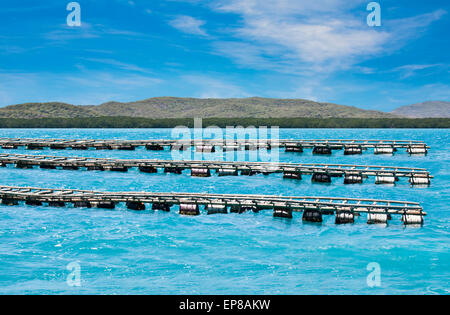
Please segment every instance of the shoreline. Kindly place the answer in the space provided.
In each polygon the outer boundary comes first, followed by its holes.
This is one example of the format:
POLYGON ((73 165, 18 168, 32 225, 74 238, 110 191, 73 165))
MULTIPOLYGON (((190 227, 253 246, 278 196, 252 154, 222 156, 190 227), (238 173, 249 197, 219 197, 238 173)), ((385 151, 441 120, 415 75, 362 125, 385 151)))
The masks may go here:
MULTIPOLYGON (((240 126, 244 127, 255 126, 276 126, 287 129, 369 129, 450 129, 450 118, 341 118, 203 118, 203 127, 215 126, 223 128, 230 126, 233 127, 240 126)), ((194 127, 194 119, 190 118, 173 118, 159 119, 128 117, 118 117, 57 118, 18 119, 10 118, 0 118, 0 128, 5 129, 23 128, 27 129, 44 128, 42 129, 81 128, 91 129, 96 128, 114 129, 125 128, 135 129, 152 128, 173 128, 179 126, 194 127)))

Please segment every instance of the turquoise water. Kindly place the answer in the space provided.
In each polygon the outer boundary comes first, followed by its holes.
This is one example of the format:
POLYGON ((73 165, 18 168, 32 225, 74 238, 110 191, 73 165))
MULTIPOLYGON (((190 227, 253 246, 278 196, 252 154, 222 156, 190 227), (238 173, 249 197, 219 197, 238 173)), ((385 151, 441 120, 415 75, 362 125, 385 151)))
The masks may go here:
MULTIPOLYGON (((288 195, 358 197, 418 201, 428 213, 423 228, 404 227, 397 216, 387 227, 366 225, 364 215, 353 225, 335 226, 333 217, 327 217, 322 225, 302 223, 301 214, 294 214, 294 220, 274 219, 271 212, 189 217, 180 217, 175 208, 169 213, 146 211, 139 213, 127 210, 122 204, 114 210, 15 206, 0 206, 0 294, 142 294, 388 294, 448 294, 450 290, 449 185, 450 138, 448 130, 323 130, 281 129, 279 138, 406 139, 425 140, 432 148, 427 156, 408 156, 402 149, 393 156, 376 156, 371 153, 344 157, 342 151, 336 151, 332 157, 314 156, 307 149, 304 154, 280 153, 279 160, 287 162, 312 162, 419 167, 427 168, 435 177, 430 188, 411 188, 406 180, 401 180, 395 187, 375 185, 372 177, 360 185, 343 185, 343 178, 335 178, 332 185, 312 184, 306 175, 302 181, 283 180, 281 174, 267 176, 192 178, 187 174, 143 174, 133 169, 126 173, 0 168, 0 185, 10 185, 119 191, 165 191, 182 192, 272 194, 288 195), (381 287, 369 287, 366 280, 370 272, 365 267, 374 261, 381 267, 381 287), (72 287, 65 281, 70 273, 65 267, 76 261, 81 269, 81 287, 72 287)), ((170 138, 170 129, 109 130, 21 130, 0 130, 0 137, 20 137, 126 139, 170 138)), ((171 158, 170 152, 152 152, 141 149, 134 151, 4 150, 0 152, 127 158, 171 158)))

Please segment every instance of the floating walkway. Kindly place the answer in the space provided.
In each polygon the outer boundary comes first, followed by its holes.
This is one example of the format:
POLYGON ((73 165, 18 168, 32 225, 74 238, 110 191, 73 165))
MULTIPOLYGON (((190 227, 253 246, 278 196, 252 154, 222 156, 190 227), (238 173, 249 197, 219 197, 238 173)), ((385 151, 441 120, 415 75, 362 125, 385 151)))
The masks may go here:
POLYGON ((31 206, 41 206, 45 203, 54 207, 63 207, 71 204, 75 207, 81 207, 88 208, 92 207, 114 209, 117 203, 125 203, 128 209, 135 210, 146 210, 146 204, 151 204, 151 210, 169 211, 175 205, 179 206, 179 213, 183 215, 201 215, 200 206, 204 206, 204 210, 207 214, 228 213, 228 209, 231 213, 242 213, 248 211, 258 212, 262 210, 272 210, 274 217, 292 218, 292 212, 303 212, 303 221, 312 222, 323 222, 323 215, 335 215, 335 224, 354 223, 356 217, 367 213, 367 224, 386 224, 395 215, 399 215, 405 225, 413 224, 418 225, 423 224, 425 213, 419 203, 400 201, 322 197, 294 197, 259 195, 212 194, 190 193, 162 193, 140 192, 105 192, 63 189, 48 189, 28 187, 22 187, 0 186, 0 196, 3 205, 18 205, 20 201, 31 206))
POLYGON ((80 168, 88 170, 125 172, 132 168, 136 168, 145 173, 157 173, 160 168, 166 173, 180 174, 185 170, 190 170, 192 177, 210 177, 214 170, 218 176, 229 176, 265 174, 283 173, 283 178, 301 180, 303 175, 312 175, 312 182, 319 182, 332 183, 332 177, 344 177, 344 184, 353 184, 362 183, 364 178, 374 175, 376 184, 393 184, 401 178, 408 178, 411 185, 429 185, 432 177, 426 169, 401 167, 328 164, 280 163, 254 162, 193 161, 115 159, 80 157, 48 156, 38 155, 6 154, 0 154, 0 168, 11 164, 18 168, 28 169, 35 166, 45 169, 79 170, 80 168))
POLYGON ((113 140, 61 139, 32 139, 10 138, 0 138, 0 147, 3 149, 16 149, 19 147, 25 147, 31 150, 36 150, 46 148, 63 150, 69 148, 76 150, 86 150, 90 148, 101 150, 134 150, 138 147, 144 147, 148 150, 158 151, 163 150, 167 147, 172 150, 186 150, 194 146, 198 152, 214 152, 220 147, 223 151, 244 150, 253 150, 279 148, 284 148, 286 152, 302 152, 306 148, 312 148, 313 154, 324 155, 331 155, 333 150, 344 150, 344 155, 352 155, 361 154, 369 148, 373 148, 375 154, 392 154, 399 149, 406 149, 407 153, 412 154, 427 154, 429 148, 423 141, 403 140, 351 140, 333 139, 299 140, 292 139, 286 140, 253 140, 249 139, 235 140, 212 139, 192 140, 113 140))

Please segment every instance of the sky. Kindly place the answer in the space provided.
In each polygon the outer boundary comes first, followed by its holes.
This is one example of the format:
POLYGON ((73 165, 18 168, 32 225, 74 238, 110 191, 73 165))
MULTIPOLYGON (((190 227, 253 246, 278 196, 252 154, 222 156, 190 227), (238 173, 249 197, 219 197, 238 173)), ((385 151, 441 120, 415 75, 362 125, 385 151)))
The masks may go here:
POLYGON ((368 26, 367 21, 369 0, 96 0, 78 0, 81 14, 81 26, 68 26, 67 21, 69 0, 28 0, 14 1, 0 0, 0 106, 29 102, 45 102, 56 101, 79 105, 95 105, 110 101, 133 101, 160 96, 215 98, 248 97, 297 98, 355 106, 366 109, 390 111, 400 106, 431 100, 450 101, 450 0, 379 0, 381 11, 381 26, 368 26))

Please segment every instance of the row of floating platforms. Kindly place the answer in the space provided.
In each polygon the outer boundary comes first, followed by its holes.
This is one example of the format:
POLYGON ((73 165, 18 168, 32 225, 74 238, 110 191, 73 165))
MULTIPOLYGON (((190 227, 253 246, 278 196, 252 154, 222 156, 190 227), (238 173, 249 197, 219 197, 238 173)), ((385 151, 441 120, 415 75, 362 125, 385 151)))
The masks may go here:
POLYGON ((401 178, 408 178, 411 185, 429 185, 433 178, 427 170, 422 168, 393 167, 389 166, 376 166, 329 164, 281 163, 257 162, 198 161, 153 160, 143 159, 117 159, 36 155, 10 154, 0 154, 0 167, 5 167, 13 164, 16 168, 27 169, 35 167, 46 169, 79 170, 127 172, 131 168, 136 168, 145 173, 157 173, 161 169, 166 173, 182 174, 183 170, 190 170, 192 177, 211 177, 214 171, 218 176, 234 176, 243 175, 250 176, 258 174, 268 175, 275 173, 283 173, 283 178, 301 180, 303 175, 311 175, 312 182, 331 183, 333 177, 344 177, 344 184, 361 184, 366 177, 375 176, 375 184, 394 184, 401 178))
POLYGON ((406 225, 422 225, 426 214, 418 203, 401 201, 323 197, 294 197, 259 195, 207 194, 193 193, 163 193, 141 192, 107 192, 61 189, 51 189, 28 187, 22 187, 0 186, 1 205, 15 206, 22 202, 30 206, 43 206, 45 202, 50 207, 64 207, 71 204, 75 207, 91 208, 92 207, 112 209, 119 203, 125 203, 128 209, 139 211, 145 210, 147 205, 151 204, 151 210, 170 211, 173 206, 177 205, 181 215, 198 216, 204 211, 208 214, 230 213, 243 213, 249 211, 258 212, 264 210, 273 210, 273 217, 292 218, 292 212, 303 212, 302 221, 322 223, 324 215, 335 215, 335 224, 355 223, 355 218, 363 214, 367 214, 367 224, 386 224, 396 215, 401 217, 402 222, 406 225))
POLYGON ((288 140, 238 139, 212 139, 190 140, 105 140, 71 139, 33 139, 11 138, 0 138, 0 147, 3 149, 16 149, 20 147, 25 147, 31 150, 37 150, 47 148, 58 150, 63 150, 69 148, 76 150, 87 150, 91 148, 99 150, 134 150, 138 147, 144 147, 148 150, 155 151, 161 151, 168 147, 171 150, 187 150, 194 146, 197 152, 215 152, 220 149, 224 151, 253 150, 284 148, 286 152, 296 152, 300 153, 307 148, 312 148, 313 154, 322 155, 331 155, 334 150, 344 150, 344 155, 354 155, 361 154, 368 149, 372 147, 375 154, 393 154, 399 149, 406 149, 407 154, 428 154, 429 145, 421 141, 407 140, 348 140, 336 139, 298 140, 292 139, 288 140))

